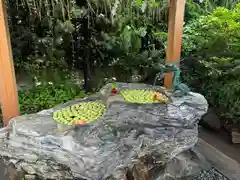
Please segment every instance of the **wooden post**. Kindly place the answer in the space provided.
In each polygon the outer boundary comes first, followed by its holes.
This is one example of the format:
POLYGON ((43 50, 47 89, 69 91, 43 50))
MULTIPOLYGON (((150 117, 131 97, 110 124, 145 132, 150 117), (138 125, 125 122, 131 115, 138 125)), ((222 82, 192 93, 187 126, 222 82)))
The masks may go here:
POLYGON ((2 110, 2 114, 4 123, 4 127, 8 125, 8 121, 12 118, 19 115, 18 97, 17 90, 13 60, 11 47, 10 38, 7 19, 6 7, 5 0, 0 0, 0 101, 2 110))
MULTIPOLYGON (((181 45, 183 28, 184 18, 184 13, 186 0, 169 0, 169 5, 168 32, 168 38, 167 55, 167 59, 166 63, 172 63, 180 59, 181 55, 181 45)), ((164 80, 164 85, 166 88, 170 88, 172 87, 173 73, 167 73, 164 80)))

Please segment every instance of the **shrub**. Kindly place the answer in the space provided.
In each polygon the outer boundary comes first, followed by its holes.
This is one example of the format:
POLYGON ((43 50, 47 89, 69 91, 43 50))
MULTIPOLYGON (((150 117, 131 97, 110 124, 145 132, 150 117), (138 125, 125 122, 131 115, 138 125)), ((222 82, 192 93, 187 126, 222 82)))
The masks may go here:
POLYGON ((195 87, 195 90, 199 91, 205 95, 212 106, 218 109, 219 113, 225 118, 231 118, 236 124, 240 124, 240 60, 239 62, 240 54, 240 35, 239 31, 240 27, 240 4, 239 4, 232 10, 221 7, 216 8, 210 15, 200 17, 200 18, 185 26, 183 41, 183 47, 185 55, 188 55, 194 57, 191 63, 193 68, 185 67, 184 70, 185 71, 184 78, 188 83, 191 86, 195 87))
POLYGON ((20 90, 19 93, 19 98, 20 110, 22 114, 35 113, 44 109, 47 109, 66 102, 73 99, 78 98, 82 98, 86 96, 86 95, 81 89, 81 88, 75 85, 68 83, 63 83, 61 84, 46 84, 34 87, 33 89, 26 90, 20 90))
POLYGON ((184 27, 183 44, 183 48, 185 53, 196 53, 201 56, 205 55, 210 56, 240 57, 240 40, 239 42, 240 37, 239 31, 240 25, 240 4, 238 4, 235 9, 231 10, 221 7, 216 8, 210 15, 200 17, 200 18, 189 23, 184 27))
POLYGON ((205 95, 211 106, 215 107, 218 111, 220 116, 224 118, 231 119, 234 123, 239 124, 240 120, 240 81, 239 77, 240 73, 239 69, 240 67, 240 60, 235 60, 231 58, 212 58, 207 60, 202 60, 195 62, 195 69, 187 69, 185 76, 185 80, 187 80, 189 84, 195 88, 195 90, 200 92, 205 95), (186 78, 186 73, 187 75, 188 78, 186 78))

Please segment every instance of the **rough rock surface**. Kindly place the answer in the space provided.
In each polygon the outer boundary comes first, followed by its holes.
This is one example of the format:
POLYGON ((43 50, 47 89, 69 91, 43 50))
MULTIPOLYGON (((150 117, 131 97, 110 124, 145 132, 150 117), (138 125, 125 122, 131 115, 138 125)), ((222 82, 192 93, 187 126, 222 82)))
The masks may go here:
POLYGON ((209 108, 208 111, 202 118, 201 124, 204 126, 207 126, 205 127, 210 128, 216 131, 219 131, 221 128, 221 122, 218 116, 217 116, 212 108, 209 108))
MULTIPOLYGON (((93 96, 88 98, 71 101, 59 107, 43 111, 36 114, 26 115, 15 118, 10 121, 8 129, 2 129, 0 133, 0 155, 19 168, 23 169, 28 174, 37 175, 43 179, 49 178, 54 179, 62 178, 69 179, 76 177, 89 180, 104 179, 126 179, 130 177, 134 177, 134 179, 140 180, 152 175, 152 179, 163 180, 169 177, 182 177, 196 174, 203 168, 204 158, 199 155, 193 150, 189 150, 196 144, 198 137, 198 131, 197 124, 199 119, 207 112, 208 106, 207 102, 202 95, 195 93, 191 93, 187 96, 179 98, 171 97, 171 93, 159 87, 155 87, 160 91, 165 91, 167 95, 171 98, 171 102, 167 104, 139 104, 127 103, 119 96, 109 98, 110 86, 106 85, 100 92, 93 96), (102 100, 108 107, 106 113, 97 121, 88 126, 82 127, 68 127, 60 129, 56 122, 52 120, 52 112, 67 106, 84 101, 92 101, 95 100, 102 100)), ((154 87, 143 84, 136 84, 118 83, 119 90, 124 89, 151 89, 154 87)))

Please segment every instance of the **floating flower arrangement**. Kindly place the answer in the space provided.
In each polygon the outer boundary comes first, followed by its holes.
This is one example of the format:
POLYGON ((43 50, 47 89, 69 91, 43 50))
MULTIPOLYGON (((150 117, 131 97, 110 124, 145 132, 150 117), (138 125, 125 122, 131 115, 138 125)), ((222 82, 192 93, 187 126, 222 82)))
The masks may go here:
POLYGON ((64 108, 53 113, 53 119, 59 123, 63 124, 72 125, 82 125, 87 124, 91 122, 96 120, 101 117, 106 110, 106 106, 102 103, 98 102, 84 102, 82 103, 81 103, 64 108))
POLYGON ((149 90, 123 90, 119 92, 124 97, 125 101, 135 103, 167 103, 168 101, 168 100, 167 96, 166 96, 161 93, 155 91, 149 90))

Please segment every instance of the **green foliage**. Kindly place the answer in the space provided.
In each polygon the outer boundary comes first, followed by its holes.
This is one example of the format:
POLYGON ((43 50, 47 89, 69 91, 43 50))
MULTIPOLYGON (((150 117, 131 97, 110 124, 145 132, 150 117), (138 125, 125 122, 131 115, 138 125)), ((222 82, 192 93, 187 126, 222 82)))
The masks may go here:
POLYGON ((68 83, 65 83, 61 84, 48 84, 37 86, 35 88, 27 90, 26 89, 22 90, 19 91, 19 97, 20 109, 22 114, 33 113, 39 112, 41 110, 51 108, 57 105, 59 105, 73 99, 78 98, 82 98, 86 96, 86 95, 78 86, 68 83))
POLYGON ((57 69, 62 70, 72 68, 87 68, 86 72, 91 72, 94 68, 99 67, 117 66, 131 71, 140 67, 152 67, 157 61, 165 56, 165 48, 163 39, 166 39, 164 32, 167 31, 166 21, 167 9, 168 4, 167 0, 156 1, 152 0, 145 1, 141 0, 126 0, 122 1, 114 0, 102 0, 98 1, 94 0, 79 1, 75 0, 48 0, 44 1, 40 0, 18 0, 17 3, 9 1, 8 10, 13 49, 15 64, 17 69, 23 69, 34 75, 39 74, 45 69, 57 69), (161 39, 160 34, 164 34, 161 39), (157 38, 154 34, 158 34, 157 38))
POLYGON ((101 33, 102 41, 100 42, 106 50, 106 52, 110 55, 111 61, 111 66, 118 66, 124 68, 122 69, 133 71, 137 69, 138 70, 144 67, 153 67, 158 61, 165 56, 165 45, 166 35, 164 32, 167 30, 163 15, 165 11, 167 6, 165 1, 161 2, 147 1, 147 4, 144 5, 145 1, 140 1, 131 0, 127 1, 118 2, 121 4, 116 4, 115 10, 110 11, 115 15, 110 18, 111 22, 110 23, 111 28, 107 31, 101 33), (128 6, 124 6, 125 3, 129 4, 128 6), (127 9, 124 7, 130 7, 127 9))
POLYGON ((219 7, 214 10, 212 14, 205 16, 203 16, 198 19, 193 21, 185 26, 184 30, 183 45, 184 50, 191 53, 197 51, 198 55, 202 55, 206 54, 209 56, 230 56, 239 57, 239 49, 240 51, 239 40, 240 36, 239 33, 240 23, 239 19, 240 9, 240 3, 235 9, 231 11, 223 7, 219 7))
POLYGON ((240 73, 239 69, 240 67, 240 60, 235 60, 231 58, 212 58, 207 60, 203 60, 196 62, 196 68, 193 70, 188 69, 189 76, 193 77, 187 81, 192 85, 199 91, 205 95, 211 105, 219 110, 220 115, 221 115, 225 118, 233 119, 234 123, 239 124, 240 120, 240 81, 239 77, 240 73), (195 82, 197 85, 193 85, 195 82))
POLYGON ((201 7, 201 3, 197 2, 195 2, 192 0, 188 0, 186 1, 185 14, 185 22, 188 22, 190 20, 199 18, 199 16, 207 15, 207 13, 204 8, 201 7))
POLYGON ((66 51, 65 46, 71 46, 71 35, 74 30, 74 28, 71 22, 73 5, 75 1, 67 1, 63 0, 53 1, 18 0, 17 3, 8 0, 9 27, 12 38, 13 53, 15 62, 16 69, 23 69, 29 72, 34 75, 39 72, 46 68, 61 69, 66 69, 68 68, 66 60, 66 51))
POLYGON ((185 26, 184 32, 183 43, 184 53, 190 56, 196 57, 192 59, 192 65, 184 68, 185 73, 184 77, 190 85, 196 88, 195 90, 199 91, 205 95, 212 106, 218 109, 220 113, 223 117, 232 119, 235 123, 240 124, 240 95, 240 85, 239 87, 240 79, 240 60, 239 62, 240 54, 240 36, 239 32, 240 24, 239 18, 240 12, 240 3, 232 10, 222 7, 218 7, 209 15, 200 17, 185 26))
POLYGON ((30 13, 30 14, 33 18, 44 19, 46 15, 50 17, 47 17, 50 19, 51 17, 59 19, 59 18, 63 20, 64 21, 69 20, 72 18, 73 12, 72 14, 72 9, 73 9, 75 4, 75 0, 56 0, 58 1, 53 0, 49 0, 45 1, 41 0, 17 0, 17 5, 19 6, 23 6, 27 7, 30 13))
POLYGON ((207 12, 211 13, 216 7, 221 7, 219 6, 232 10, 230 9, 234 9, 238 2, 239 4, 239 1, 237 0, 203 0, 201 4, 201 5, 204 9, 207 12))

